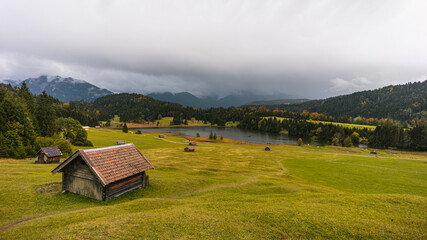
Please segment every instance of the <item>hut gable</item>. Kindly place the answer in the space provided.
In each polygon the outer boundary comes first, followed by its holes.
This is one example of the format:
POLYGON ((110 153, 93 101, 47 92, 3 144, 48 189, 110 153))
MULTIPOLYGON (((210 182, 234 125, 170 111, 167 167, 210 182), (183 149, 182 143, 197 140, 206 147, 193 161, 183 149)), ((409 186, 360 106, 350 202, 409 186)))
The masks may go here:
POLYGON ((106 200, 112 197, 120 195, 126 192, 145 185, 148 181, 148 177, 144 171, 155 168, 134 145, 131 143, 127 144, 95 149, 84 150, 80 149, 61 164, 51 171, 52 173, 63 172, 63 190, 72 192, 101 200, 106 200), (79 189, 70 188, 76 180, 78 177, 79 184, 82 185, 79 189), (83 192, 83 189, 90 189, 89 193, 83 192), (94 179, 99 183, 99 186, 93 183, 94 179))
POLYGON ((60 160, 60 156, 62 156, 62 152, 60 150, 57 146, 52 146, 54 147, 45 147, 40 149, 36 154, 36 158, 35 162, 38 163, 58 163, 60 160))

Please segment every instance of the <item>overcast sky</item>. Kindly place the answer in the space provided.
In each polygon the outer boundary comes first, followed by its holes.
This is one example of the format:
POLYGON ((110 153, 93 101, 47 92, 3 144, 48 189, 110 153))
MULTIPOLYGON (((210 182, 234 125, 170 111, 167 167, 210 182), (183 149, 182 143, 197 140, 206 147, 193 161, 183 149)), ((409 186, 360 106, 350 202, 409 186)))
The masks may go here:
POLYGON ((297 97, 318 98, 338 95, 355 91, 376 88, 391 84, 419 81, 427 79, 427 0, 329 0, 258 1, 242 0, 238 1, 204 0, 181 1, 105 0, 26 0, 0 0, 0 79, 23 79, 44 74, 81 79, 110 90, 146 93, 169 91, 174 92, 187 91, 200 96, 214 94, 223 95, 243 91, 249 91, 265 94, 290 94, 297 97))

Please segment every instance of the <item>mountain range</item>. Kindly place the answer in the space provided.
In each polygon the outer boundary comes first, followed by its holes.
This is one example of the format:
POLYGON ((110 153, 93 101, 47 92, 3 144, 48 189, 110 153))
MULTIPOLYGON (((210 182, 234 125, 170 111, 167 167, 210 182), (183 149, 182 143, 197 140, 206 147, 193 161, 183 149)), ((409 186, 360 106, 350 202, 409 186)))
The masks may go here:
POLYGON ((105 96, 114 93, 106 89, 102 89, 96 86, 85 81, 76 79, 69 77, 65 78, 58 76, 51 76, 43 75, 36 78, 30 78, 23 80, 3 80, 2 82, 6 84, 10 84, 15 87, 16 86, 21 86, 22 82, 25 82, 27 86, 33 94, 41 94, 45 90, 47 94, 48 94, 58 99, 63 102, 68 102, 74 100, 82 100, 91 101, 103 96, 105 96))
MULTIPOLYGON (((102 89, 88 82, 69 77, 65 78, 58 76, 51 76, 43 75, 35 78, 30 78, 23 80, 3 80, 2 83, 9 84, 13 86, 20 86, 24 81, 33 94, 41 94, 44 89, 48 94, 58 99, 63 102, 67 102, 75 100, 81 100, 92 101, 100 97, 112 94, 114 93, 106 89, 102 89)), ((203 108, 239 106, 256 101, 263 101, 286 98, 293 98, 289 95, 264 95, 245 92, 230 95, 223 97, 208 96, 198 97, 188 92, 173 93, 167 92, 161 93, 151 93, 146 95, 155 99, 179 104, 196 108, 203 108)), ((295 103, 294 100, 278 100, 282 103, 295 103)))
MULTIPOLYGON (((161 93, 153 93, 146 95, 158 100, 171 102, 179 104, 196 108, 227 107, 235 106, 235 107, 251 103, 255 101, 265 101, 283 98, 285 97, 292 98, 292 96, 283 94, 267 95, 256 94, 249 92, 245 92, 233 94, 223 97, 208 96, 206 97, 198 97, 192 94, 187 92, 183 92, 174 94, 169 92, 165 92, 161 93)), ((275 100, 281 103, 288 103, 303 102, 304 100, 283 99, 285 100, 275 100)))

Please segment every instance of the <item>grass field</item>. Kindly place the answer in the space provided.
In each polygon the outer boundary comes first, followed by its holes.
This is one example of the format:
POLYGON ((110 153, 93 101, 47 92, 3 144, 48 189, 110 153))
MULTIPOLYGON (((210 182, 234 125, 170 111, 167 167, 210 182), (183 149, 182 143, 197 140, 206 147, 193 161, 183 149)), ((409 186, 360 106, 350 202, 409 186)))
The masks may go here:
MULTIPOLYGON (((331 124, 340 126, 348 128, 352 128, 361 129, 366 128, 371 130, 375 130, 376 126, 367 125, 353 124, 348 123, 330 122, 324 121, 310 120, 306 120, 309 122, 316 123, 331 124)), ((289 118, 276 117, 277 120, 288 120, 289 118)), ((272 117, 263 117, 266 118, 274 118, 272 117)))
POLYGON ((116 130, 94 129, 88 132, 89 138, 96 147, 115 145, 117 139, 134 143, 154 165, 155 169, 146 172, 150 175, 150 185, 105 202, 98 201, 69 193, 60 193, 61 174, 51 175, 50 171, 57 165, 35 165, 32 160, 0 159, 0 239, 284 239, 427 239, 427 153, 392 153, 382 151, 376 156, 370 155, 368 149, 282 145, 273 145, 270 152, 264 151, 264 146, 254 144, 212 143, 199 143, 194 154, 182 151, 188 143, 184 138, 166 135, 164 139, 159 139, 156 134, 126 134, 116 130))

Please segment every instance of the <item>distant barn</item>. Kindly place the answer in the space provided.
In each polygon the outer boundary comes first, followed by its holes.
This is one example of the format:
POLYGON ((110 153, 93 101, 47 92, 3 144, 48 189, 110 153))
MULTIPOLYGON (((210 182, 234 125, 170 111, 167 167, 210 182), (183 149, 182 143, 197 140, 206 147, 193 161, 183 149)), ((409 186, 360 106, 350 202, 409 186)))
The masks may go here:
POLYGON ((62 156, 62 152, 60 150, 57 146, 52 146, 54 147, 49 147, 41 148, 36 154, 35 163, 47 164, 52 163, 59 163, 60 161, 60 156, 62 156))
POLYGON ((164 138, 164 135, 160 135, 157 137, 161 138, 164 138))
POLYGON ((195 148, 191 146, 187 147, 183 150, 186 152, 194 152, 195 150, 195 148))
POLYGON ((268 145, 266 148, 265 146, 265 151, 270 151, 271 149, 270 145, 269 147, 268 145))
POLYGON ((195 142, 190 142, 189 145, 192 146, 196 146, 198 144, 195 142))
POLYGON ((105 201, 113 197, 116 197, 130 191, 147 185, 149 178, 144 171, 155 168, 131 142, 130 144, 93 149, 84 150, 80 149, 73 154, 62 163, 52 170, 52 174, 62 172, 62 190, 82 195, 99 200, 105 201))
POLYGON ((117 145, 122 145, 126 144, 126 141, 117 141, 117 145))
POLYGON ((100 126, 95 126, 96 129, 100 129, 100 126))
POLYGON ((371 151, 370 154, 375 154, 376 156, 377 152, 378 151, 371 151))

